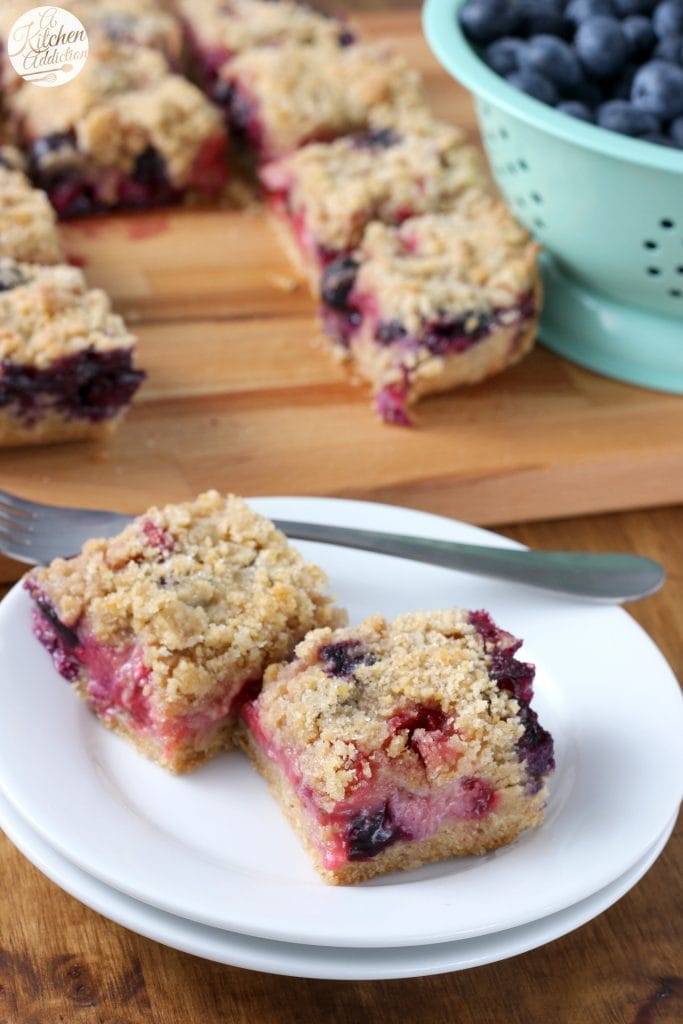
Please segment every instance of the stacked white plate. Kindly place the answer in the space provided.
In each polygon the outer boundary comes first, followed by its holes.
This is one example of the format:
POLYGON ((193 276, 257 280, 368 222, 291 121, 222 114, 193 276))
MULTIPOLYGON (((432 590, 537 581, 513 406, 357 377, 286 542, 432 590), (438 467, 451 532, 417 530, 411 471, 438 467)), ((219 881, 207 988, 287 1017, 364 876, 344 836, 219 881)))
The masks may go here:
MULTIPOLYGON (((31 634, 28 596, 17 586, 0 606, 0 826, 33 863, 65 890, 107 917, 160 942, 222 963, 295 976, 340 979, 397 978, 452 971, 507 958, 555 939, 596 916, 627 892, 651 866, 669 837, 679 805, 683 779, 683 703, 676 680, 656 646, 625 612, 394 558, 303 542, 301 552, 327 569, 335 597, 349 609, 352 622, 377 611, 390 617, 404 611, 452 606, 486 608, 503 627, 526 639, 521 656, 537 665, 535 708, 555 739, 557 764, 544 826, 491 855, 445 862, 351 887, 328 887, 319 880, 263 783, 240 753, 223 755, 186 777, 169 776, 101 726, 74 696, 31 634)), ((275 517, 369 528, 476 543, 516 546, 509 540, 455 521, 394 507, 328 499, 276 498, 251 501, 256 510, 275 517)))

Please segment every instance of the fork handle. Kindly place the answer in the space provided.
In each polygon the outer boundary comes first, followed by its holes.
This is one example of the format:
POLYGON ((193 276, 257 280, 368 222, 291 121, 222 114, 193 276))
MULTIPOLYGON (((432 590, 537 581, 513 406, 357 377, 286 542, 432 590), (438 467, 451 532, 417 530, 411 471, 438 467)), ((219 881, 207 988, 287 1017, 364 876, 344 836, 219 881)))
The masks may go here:
POLYGON ((611 603, 637 599, 653 593, 660 588, 664 580, 664 570, 658 562, 648 558, 629 554, 534 551, 474 545, 358 529, 274 519, 274 524, 290 538, 337 545, 390 555, 485 576, 527 584, 563 594, 611 603))

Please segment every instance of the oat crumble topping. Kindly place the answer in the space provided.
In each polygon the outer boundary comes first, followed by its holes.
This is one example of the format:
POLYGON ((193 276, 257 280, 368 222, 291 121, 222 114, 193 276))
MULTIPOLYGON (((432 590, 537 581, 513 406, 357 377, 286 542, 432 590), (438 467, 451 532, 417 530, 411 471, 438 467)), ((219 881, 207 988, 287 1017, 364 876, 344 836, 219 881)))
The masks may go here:
POLYGON ((11 286, 0 291, 0 358, 45 369, 55 360, 87 348, 99 351, 133 348, 135 341, 120 316, 112 312, 109 297, 100 289, 87 287, 83 274, 79 269, 68 265, 41 266, 0 258, 0 281, 11 282, 11 286))
POLYGON ((10 147, 1 147, 0 152, 0 257, 10 257, 20 261, 43 263, 49 264, 58 262, 62 257, 56 226, 56 216, 44 192, 33 188, 20 169, 9 169, 7 165, 12 157, 10 147))
POLYGON ((371 219, 394 224, 410 215, 448 210, 465 189, 485 185, 486 177, 479 154, 473 146, 465 144, 464 134, 459 128, 440 122, 424 122, 422 130, 386 136, 391 140, 385 145, 373 145, 361 136, 346 136, 329 143, 312 143, 264 169, 263 178, 267 187, 287 189, 287 212, 295 218, 301 211, 316 242, 332 250, 349 249, 360 242, 364 228, 371 219))
POLYGON ((255 47, 275 45, 285 42, 313 45, 324 43, 337 44, 342 26, 339 21, 292 0, 278 0, 277 4, 269 0, 179 0, 177 6, 179 13, 185 17, 201 46, 213 48, 220 46, 233 55, 255 47))
POLYGON ((359 295, 371 295, 377 304, 380 319, 399 321, 408 331, 418 334, 423 324, 458 311, 483 311, 514 306, 519 297, 533 289, 537 278, 536 259, 538 248, 526 231, 514 219, 502 201, 473 189, 461 197, 455 209, 448 213, 423 215, 407 220, 398 228, 374 222, 367 227, 357 254, 360 264, 353 291, 359 295))
POLYGON ((29 586, 46 595, 62 622, 108 647, 139 645, 145 666, 152 671, 147 687, 158 702, 175 705, 175 711, 212 696, 217 688, 259 677, 268 663, 285 657, 308 629, 326 624, 336 625, 344 618, 325 593, 327 582, 321 569, 305 561, 268 519, 254 513, 240 497, 209 491, 192 501, 150 509, 114 538, 87 541, 80 555, 68 560, 57 559, 47 568, 30 572, 29 586))
POLYGON ((337 630, 321 629, 310 633, 296 649, 296 660, 289 665, 273 666, 267 671, 258 704, 260 724, 282 749, 295 751, 299 772, 327 808, 343 798, 349 785, 357 778, 357 759, 383 750, 396 765, 405 784, 425 785, 425 768, 408 748, 408 733, 393 727, 392 718, 403 708, 422 705, 435 706, 454 719, 455 730, 447 740, 454 757, 441 759, 432 772, 427 765, 426 778, 431 785, 447 785, 455 775, 483 774, 495 785, 523 784, 526 774, 514 747, 524 730, 517 715, 519 704, 488 675, 490 660, 483 641, 469 620, 467 611, 456 609, 428 613, 420 612, 405 614, 388 623, 381 615, 367 618, 358 626, 337 630), (358 640, 370 657, 359 662, 348 676, 330 676, 320 658, 321 647, 358 640))
POLYGON ((275 156, 289 151, 304 141, 323 136, 331 137, 390 119, 391 112, 401 107, 424 106, 425 102, 419 74, 412 69, 385 43, 359 44, 344 48, 321 45, 314 48, 287 43, 275 48, 258 48, 242 53, 225 66, 222 73, 228 81, 237 83, 246 96, 257 102, 259 119, 264 128, 266 156, 275 156))

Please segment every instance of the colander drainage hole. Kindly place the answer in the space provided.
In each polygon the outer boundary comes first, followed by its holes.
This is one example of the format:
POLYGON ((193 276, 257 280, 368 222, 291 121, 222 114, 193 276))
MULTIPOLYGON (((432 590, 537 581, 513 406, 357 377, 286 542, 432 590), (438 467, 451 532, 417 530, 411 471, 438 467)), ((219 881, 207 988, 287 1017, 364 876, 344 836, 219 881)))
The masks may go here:
POLYGON ((526 171, 530 168, 527 162, 523 157, 517 160, 517 164, 520 170, 526 171))
POLYGON ((647 273, 652 276, 656 276, 661 274, 661 269, 657 267, 651 266, 647 268, 647 273))
POLYGON ((657 242, 650 240, 645 240, 643 243, 643 247, 649 250, 653 250, 658 248, 657 242))
POLYGON ((674 298, 679 298, 683 296, 683 291, 677 288, 669 289, 669 295, 674 298))
POLYGON ((675 223, 672 219, 668 218, 662 218, 659 223, 661 228, 665 230, 670 230, 675 227, 675 223))
POLYGON ((530 194, 530 196, 533 202, 537 204, 542 204, 543 200, 541 195, 535 191, 530 194))

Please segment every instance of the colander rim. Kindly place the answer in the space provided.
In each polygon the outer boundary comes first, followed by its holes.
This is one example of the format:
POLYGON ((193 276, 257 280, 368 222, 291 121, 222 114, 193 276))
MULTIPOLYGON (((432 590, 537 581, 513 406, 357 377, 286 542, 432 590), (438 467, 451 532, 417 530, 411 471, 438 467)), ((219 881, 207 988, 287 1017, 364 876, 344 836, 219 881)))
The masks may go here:
POLYGON ((456 14, 466 0, 425 0, 422 11, 423 30, 428 43, 436 57, 450 75, 478 97, 514 116, 551 135, 584 148, 631 163, 666 171, 683 173, 683 151, 636 139, 587 123, 558 111, 512 86, 487 66, 464 36, 456 14))

